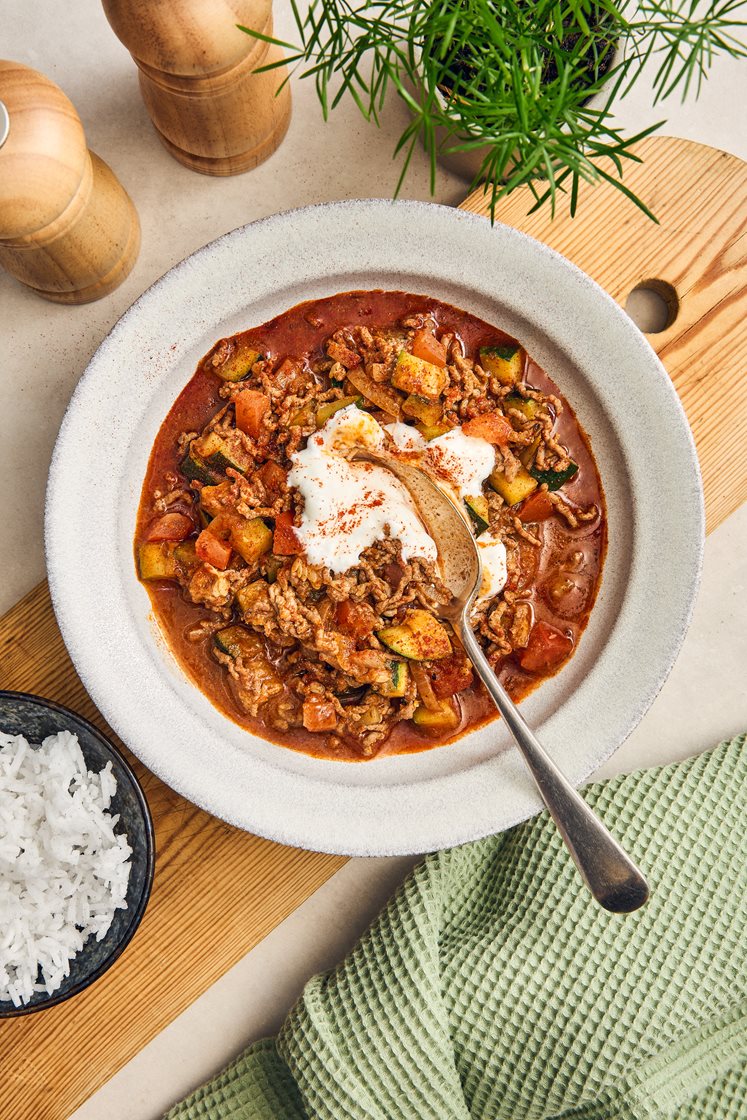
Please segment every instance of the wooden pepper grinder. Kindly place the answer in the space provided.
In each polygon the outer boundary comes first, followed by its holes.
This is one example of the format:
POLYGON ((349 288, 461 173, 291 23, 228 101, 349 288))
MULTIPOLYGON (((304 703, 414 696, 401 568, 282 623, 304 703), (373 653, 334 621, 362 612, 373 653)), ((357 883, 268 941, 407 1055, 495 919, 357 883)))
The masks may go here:
POLYGON ((57 302, 75 304, 92 301, 110 293, 129 273, 139 252, 140 230, 137 214, 131 200, 107 164, 88 150, 81 122, 71 102, 54 83, 38 72, 16 62, 0 60, 0 265, 44 298, 57 302))
POLYGON ((290 92, 288 83, 277 97, 275 93, 286 75, 284 66, 258 75, 253 70, 282 58, 282 51, 237 29, 237 24, 250 27, 267 35, 272 35, 272 0, 101 0, 110 24, 137 64, 142 95, 159 137, 171 155, 189 168, 210 175, 234 175, 255 167, 275 151, 286 133, 290 116, 290 92))

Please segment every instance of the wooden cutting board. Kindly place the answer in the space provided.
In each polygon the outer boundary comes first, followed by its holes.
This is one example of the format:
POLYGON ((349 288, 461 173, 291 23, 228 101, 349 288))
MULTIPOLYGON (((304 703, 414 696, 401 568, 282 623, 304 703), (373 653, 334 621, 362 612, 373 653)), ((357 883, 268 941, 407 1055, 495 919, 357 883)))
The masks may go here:
MULTIPOLYGON (((0 1022, 0 1115, 6 1120, 63 1120, 342 865, 345 859, 285 848, 231 828, 183 800, 134 760, 153 812, 157 842, 156 876, 149 909, 128 951, 96 985, 68 1003, 28 1017, 0 1022)), ((639 146, 644 162, 629 169, 625 181, 648 202, 661 221, 656 227, 609 187, 582 188, 578 218, 526 215, 532 199, 519 193, 500 205, 498 219, 520 228, 559 250, 591 275, 622 304, 634 286, 652 280, 675 291, 679 310, 671 326, 650 339, 673 377, 694 431, 703 471, 709 530, 715 527, 747 497, 747 371, 747 164, 723 152, 682 140, 653 137, 639 146)), ((43 583, 0 620, 0 687, 37 693, 72 707, 112 734, 87 695, 68 658, 43 583)), ((478 191, 463 204, 465 209, 485 213, 485 200, 478 191)))
MULTIPOLYGON (((576 263, 623 306, 630 292, 639 285, 650 285, 674 305, 674 320, 664 332, 648 336, 676 386, 695 436, 706 495, 707 531, 711 531, 747 498, 747 471, 743 452, 747 430, 747 332, 744 325, 747 308, 747 164, 731 154, 690 141, 667 137, 652 137, 637 146, 644 163, 626 167, 624 181, 649 207, 660 221, 657 227, 613 188, 582 186, 579 192, 579 216, 573 219, 560 212, 553 222, 543 213, 526 216, 533 200, 523 191, 500 205, 496 217, 542 241, 576 263)), ((482 191, 477 191, 463 203, 461 208, 485 215, 488 208, 482 191)))

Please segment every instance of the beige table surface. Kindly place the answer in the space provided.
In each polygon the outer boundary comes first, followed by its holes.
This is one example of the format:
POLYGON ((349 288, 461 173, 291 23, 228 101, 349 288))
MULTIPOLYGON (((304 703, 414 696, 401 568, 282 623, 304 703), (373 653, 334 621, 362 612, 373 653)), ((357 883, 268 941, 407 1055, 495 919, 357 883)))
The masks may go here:
MULTIPOLYGON (((193 174, 169 158, 156 139, 139 97, 134 65, 107 25, 98 1, 0 0, 0 55, 37 67, 61 85, 81 114, 90 146, 113 166, 139 209, 144 243, 134 272, 117 292, 101 302, 76 309, 43 303, 0 272, 0 477, 3 481, 0 532, 0 611, 5 610, 44 576, 42 537, 44 487, 51 449, 67 401, 91 354, 119 315, 153 280, 198 246, 239 225, 278 210, 314 202, 359 196, 390 196, 398 173, 390 157, 404 114, 394 104, 381 131, 365 125, 350 108, 343 108, 323 127, 311 84, 295 85, 293 119, 285 143, 265 165, 244 176, 218 180, 193 174)), ((173 1102, 218 1069, 250 1041, 275 1029, 310 974, 337 962, 412 862, 406 859, 353 860, 183 1014, 74 1115, 77 1120, 154 1120, 173 1102)), ((637 730, 604 768, 603 775, 683 757, 747 727, 747 507, 724 523, 707 541, 702 590, 683 652, 666 686, 637 730)), ((744 106, 747 102, 747 67, 722 62, 697 103, 652 109, 643 86, 619 108, 621 121, 632 130, 667 117, 667 132, 712 144, 747 158, 744 106)), ((427 161, 419 152, 404 192, 406 197, 427 198, 427 161)), ((466 188, 455 176, 439 173, 436 201, 456 204, 466 188)), ((275 4, 277 33, 292 40, 293 31, 288 0, 275 4)))

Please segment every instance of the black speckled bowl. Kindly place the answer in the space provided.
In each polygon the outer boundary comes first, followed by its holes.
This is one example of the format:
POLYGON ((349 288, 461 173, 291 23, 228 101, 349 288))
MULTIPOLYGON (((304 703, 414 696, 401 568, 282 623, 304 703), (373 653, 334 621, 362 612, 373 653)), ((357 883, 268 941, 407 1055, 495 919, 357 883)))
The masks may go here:
POLYGON ((89 770, 100 771, 110 760, 117 783, 117 790, 110 810, 121 815, 117 831, 125 831, 133 852, 127 894, 127 908, 116 910, 109 930, 100 943, 92 936, 71 963, 69 975, 52 996, 37 992, 26 1005, 16 1009, 10 1001, 0 1001, 0 1018, 18 1016, 56 1005, 82 991, 101 976, 118 958, 131 940, 141 920, 149 898, 154 873, 155 850, 152 820, 145 796, 130 766, 116 748, 89 722, 59 704, 28 694, 0 690, 0 731, 15 735, 20 734, 34 744, 60 731, 68 730, 76 734, 89 770))

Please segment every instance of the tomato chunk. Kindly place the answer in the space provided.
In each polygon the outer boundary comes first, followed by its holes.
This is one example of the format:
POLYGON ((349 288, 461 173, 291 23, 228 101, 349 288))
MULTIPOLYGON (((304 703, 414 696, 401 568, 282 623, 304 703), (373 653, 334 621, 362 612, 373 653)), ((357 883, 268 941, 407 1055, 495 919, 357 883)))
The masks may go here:
POLYGON ((548 519, 554 513, 554 506, 547 492, 543 490, 539 490, 527 498, 522 505, 518 514, 520 520, 525 523, 532 523, 542 521, 548 519))
POLYGON ((270 407, 270 398, 264 393, 250 389, 244 389, 235 397, 235 415, 237 428, 254 438, 258 437, 261 430, 263 418, 270 407))
POLYGON ((273 554, 280 556, 300 555, 303 551, 303 547, 296 534, 293 527, 293 513, 288 511, 279 514, 276 518, 273 540, 273 554))
POLYGON ((474 676, 471 664, 463 654, 459 652, 432 664, 429 670, 433 692, 439 700, 446 699, 467 688, 473 683, 474 676))
POLYGON ((277 463, 270 460, 265 463, 257 472, 257 477, 259 477, 265 487, 270 493, 279 495, 284 492, 287 480, 287 472, 277 463))
POLYGON ((467 435, 481 438, 493 444, 505 446, 514 432, 513 427, 508 419, 498 411, 485 413, 470 420, 462 425, 462 431, 467 435))
POLYGON ((347 635, 357 640, 369 637, 373 630, 376 623, 376 617, 371 607, 364 603, 356 603, 346 600, 338 603, 335 613, 335 618, 340 630, 347 635))
POLYGON ((573 647, 573 641, 569 636, 545 621, 539 621, 532 627, 527 645, 519 659, 521 667, 532 672, 542 672, 557 665, 569 655, 573 647))
POLYGON ((195 543, 195 551, 198 558, 202 561, 210 564, 220 570, 224 570, 229 566, 232 550, 231 544, 220 539, 207 528, 200 533, 195 543))
POLYGON ((303 702, 303 724, 306 730, 313 732, 330 731, 335 729, 337 724, 337 713, 334 705, 331 701, 312 695, 303 702))
POLYGON ((446 351, 443 345, 430 330, 424 328, 416 331, 413 339, 412 352, 414 356, 442 368, 446 367, 446 351))
POLYGON ((168 541, 183 541, 194 531, 194 523, 188 515, 177 512, 167 512, 152 522, 147 531, 144 539, 151 542, 168 541))

